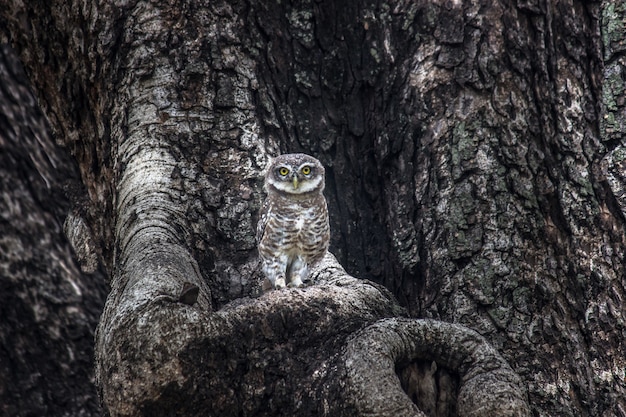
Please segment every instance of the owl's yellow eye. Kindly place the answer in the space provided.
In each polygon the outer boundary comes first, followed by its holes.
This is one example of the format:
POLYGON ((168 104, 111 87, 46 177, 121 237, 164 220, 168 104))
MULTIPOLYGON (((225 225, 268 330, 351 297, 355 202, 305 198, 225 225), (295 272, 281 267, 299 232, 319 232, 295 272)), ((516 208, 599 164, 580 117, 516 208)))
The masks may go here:
POLYGON ((285 167, 280 167, 278 171, 281 176, 287 176, 285 175, 289 174, 289 169, 285 167))
POLYGON ((301 170, 302 174, 307 175, 309 175, 311 172, 311 168, 308 166, 304 166, 301 170))

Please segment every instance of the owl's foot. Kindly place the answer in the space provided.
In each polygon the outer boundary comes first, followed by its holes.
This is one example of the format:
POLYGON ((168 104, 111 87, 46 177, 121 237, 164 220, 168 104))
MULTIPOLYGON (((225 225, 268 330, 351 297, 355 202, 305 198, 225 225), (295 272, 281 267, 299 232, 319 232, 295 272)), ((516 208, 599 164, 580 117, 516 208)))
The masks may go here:
POLYGON ((285 277, 277 277, 274 283, 274 288, 277 289, 282 289, 286 287, 285 277))
POLYGON ((290 287, 300 287, 305 285, 302 279, 301 275, 297 274, 295 275, 293 275, 291 281, 288 285, 290 287))
POLYGON ((289 287, 300 287, 304 285, 303 278, 306 279, 308 274, 308 267, 306 262, 298 255, 293 261, 288 270, 288 275, 290 280, 289 287))

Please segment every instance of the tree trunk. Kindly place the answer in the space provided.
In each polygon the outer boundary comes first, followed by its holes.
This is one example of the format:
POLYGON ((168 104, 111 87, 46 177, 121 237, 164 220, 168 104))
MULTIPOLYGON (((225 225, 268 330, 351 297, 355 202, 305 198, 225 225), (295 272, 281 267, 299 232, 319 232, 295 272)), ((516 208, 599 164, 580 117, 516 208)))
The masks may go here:
POLYGON ((0 416, 58 416, 101 415, 94 380, 93 360, 94 352, 93 342, 95 328, 104 304, 106 290, 103 273, 92 264, 78 265, 63 234, 63 220, 71 207, 66 194, 78 183, 77 169, 67 152, 54 144, 44 119, 30 90, 17 56, 4 44, 0 48, 0 173, 0 203, 0 416))
POLYGON ((58 140, 73 151, 85 189, 86 209, 74 211, 67 228, 83 264, 92 264, 95 255, 109 272, 111 289, 99 326, 96 343, 98 384, 105 410, 112 415, 341 415, 537 415, 606 416, 626 414, 624 272, 623 78, 624 2, 474 0, 463 2, 396 1, 302 2, 127 2, 123 4, 56 2, 24 6, 5 0, 1 11, 58 140), (260 276, 253 234, 262 197, 261 174, 272 154, 297 151, 313 154, 327 166, 327 197, 331 217, 332 253, 314 275, 317 283, 310 288, 260 293, 260 276))

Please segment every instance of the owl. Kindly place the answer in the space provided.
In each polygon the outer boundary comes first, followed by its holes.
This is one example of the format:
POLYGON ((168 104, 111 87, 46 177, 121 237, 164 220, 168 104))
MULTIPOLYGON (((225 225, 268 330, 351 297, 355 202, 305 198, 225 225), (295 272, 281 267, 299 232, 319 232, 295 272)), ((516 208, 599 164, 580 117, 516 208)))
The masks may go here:
POLYGON ((317 159, 311 156, 297 153, 281 155, 275 158, 266 173, 264 185, 267 197, 261 210, 257 231, 258 250, 265 276, 276 290, 287 286, 299 288, 307 278, 311 267, 324 257, 329 247, 330 233, 327 205, 323 193, 325 185, 325 169, 317 159))

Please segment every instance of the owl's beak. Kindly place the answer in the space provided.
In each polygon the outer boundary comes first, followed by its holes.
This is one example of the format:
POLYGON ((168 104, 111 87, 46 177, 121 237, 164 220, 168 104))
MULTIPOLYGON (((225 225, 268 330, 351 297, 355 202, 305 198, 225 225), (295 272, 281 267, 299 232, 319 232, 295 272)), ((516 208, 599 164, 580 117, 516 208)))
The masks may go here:
POLYGON ((297 189, 299 184, 298 178, 295 176, 294 175, 293 180, 292 179, 294 189, 297 189))

